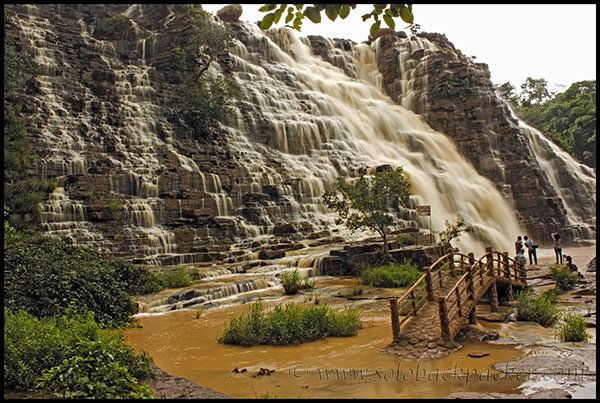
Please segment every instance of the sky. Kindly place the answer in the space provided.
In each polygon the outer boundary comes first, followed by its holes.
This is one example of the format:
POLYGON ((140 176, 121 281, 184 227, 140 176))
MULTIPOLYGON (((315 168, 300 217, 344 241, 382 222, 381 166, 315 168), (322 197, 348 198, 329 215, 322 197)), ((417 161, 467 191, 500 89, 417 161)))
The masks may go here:
MULTIPOLYGON (((509 81, 518 91, 528 77, 546 79, 550 90, 561 92, 577 81, 596 79, 596 4, 413 4, 414 23, 420 24, 422 31, 443 33, 464 55, 475 57, 476 62, 486 63, 489 67, 492 81, 496 86, 509 81)), ((322 23, 316 24, 305 18, 299 36, 320 35, 325 37, 350 39, 359 43, 366 40, 373 20, 362 21, 361 16, 369 12, 373 5, 360 4, 345 20, 330 21, 322 11, 322 23)), ((244 10, 240 19, 251 22, 259 21, 267 13, 257 12, 261 4, 241 4, 244 10)), ((214 14, 225 4, 202 4, 205 10, 214 14)), ((402 30, 409 25, 396 18, 396 31, 402 30)), ((284 26, 283 19, 275 26, 284 26)))

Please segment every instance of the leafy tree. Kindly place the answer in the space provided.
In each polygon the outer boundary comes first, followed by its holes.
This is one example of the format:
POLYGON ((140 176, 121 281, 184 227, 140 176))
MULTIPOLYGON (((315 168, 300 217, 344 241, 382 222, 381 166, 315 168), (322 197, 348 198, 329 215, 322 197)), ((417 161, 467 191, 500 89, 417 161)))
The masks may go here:
POLYGON ((521 102, 539 104, 543 103, 543 102, 552 98, 554 94, 549 91, 547 87, 547 81, 543 78, 538 79, 534 79, 528 76, 526 80, 521 86, 522 92, 521 98, 521 102))
POLYGON ((454 224, 452 224, 446 220, 445 223, 446 228, 442 231, 439 232, 440 244, 444 245, 446 243, 450 244, 453 239, 459 240, 459 236, 463 233, 471 233, 475 230, 473 227, 467 224, 463 218, 458 218, 454 224))
MULTIPOLYGON (((267 30, 274 24, 278 24, 285 12, 285 24, 292 22, 293 29, 300 31, 303 19, 307 18, 314 23, 321 23, 321 12, 325 10, 325 15, 332 21, 336 20, 338 16, 344 20, 356 6, 355 4, 316 4, 309 6, 302 4, 280 4, 279 7, 275 4, 266 4, 258 10, 262 12, 269 12, 263 18, 261 22, 261 28, 267 30)), ((413 26, 414 17, 412 13, 412 4, 374 4, 371 12, 362 16, 363 21, 373 18, 374 22, 370 29, 370 35, 373 36, 377 34, 381 27, 381 18, 391 30, 395 30, 395 22, 394 18, 399 17, 405 22, 411 24, 410 28, 413 32, 418 28, 413 26)))
POLYGON ((518 97, 516 93, 515 92, 515 88, 509 81, 498 86, 497 91, 501 96, 507 100, 512 102, 514 104, 518 104, 518 97))
POLYGON ((336 179, 332 190, 324 193, 322 199, 325 205, 339 213, 335 223, 344 224, 349 230, 368 229, 378 233, 383 239, 383 253, 387 252, 388 248, 387 241, 387 227, 395 222, 391 211, 392 207, 398 208, 398 204, 407 205, 411 192, 411 185, 401 166, 394 169, 379 171, 369 180, 363 175, 353 182, 347 181, 341 176, 336 179))

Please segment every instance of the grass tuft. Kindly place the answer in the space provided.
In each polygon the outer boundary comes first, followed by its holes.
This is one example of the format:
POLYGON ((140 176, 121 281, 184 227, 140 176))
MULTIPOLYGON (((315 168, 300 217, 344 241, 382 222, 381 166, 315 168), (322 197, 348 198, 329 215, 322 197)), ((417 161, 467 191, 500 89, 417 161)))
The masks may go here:
POLYGON ((358 309, 351 307, 347 307, 342 310, 335 310, 325 304, 306 306, 301 306, 290 303, 277 306, 271 311, 265 313, 263 303, 259 300, 251 306, 249 310, 237 317, 232 317, 219 338, 219 342, 225 344, 235 344, 246 346, 265 344, 270 345, 276 345, 297 344, 327 337, 346 337, 353 336, 361 326, 358 309))

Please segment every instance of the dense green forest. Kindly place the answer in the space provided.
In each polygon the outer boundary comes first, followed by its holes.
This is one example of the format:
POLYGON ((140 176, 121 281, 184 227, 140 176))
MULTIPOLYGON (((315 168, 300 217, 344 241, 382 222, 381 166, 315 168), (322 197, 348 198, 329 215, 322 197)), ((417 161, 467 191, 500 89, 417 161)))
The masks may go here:
POLYGON ((555 94, 548 90, 546 79, 534 79, 529 77, 521 87, 522 92, 517 96, 514 86, 507 82, 498 87, 499 93, 510 102, 516 111, 527 123, 548 135, 553 141, 570 154, 578 161, 596 169, 596 80, 581 81, 573 83, 566 91, 555 94))

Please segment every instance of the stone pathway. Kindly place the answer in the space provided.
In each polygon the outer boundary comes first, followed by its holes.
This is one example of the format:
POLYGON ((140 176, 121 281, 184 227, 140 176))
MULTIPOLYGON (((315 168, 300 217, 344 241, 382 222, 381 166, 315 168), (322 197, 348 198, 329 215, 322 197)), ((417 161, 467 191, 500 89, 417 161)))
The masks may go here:
POLYGON ((403 327, 399 336, 389 345, 385 347, 382 351, 399 355, 406 358, 416 359, 423 358, 433 358, 445 356, 462 347, 459 343, 442 338, 437 297, 444 295, 455 285, 459 277, 452 278, 441 288, 435 292, 436 301, 427 303, 410 322, 403 327))

